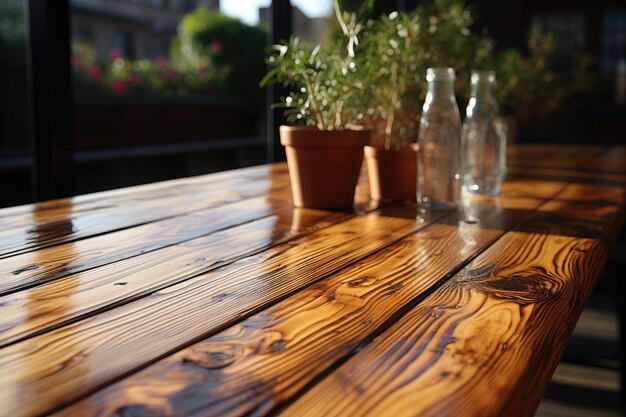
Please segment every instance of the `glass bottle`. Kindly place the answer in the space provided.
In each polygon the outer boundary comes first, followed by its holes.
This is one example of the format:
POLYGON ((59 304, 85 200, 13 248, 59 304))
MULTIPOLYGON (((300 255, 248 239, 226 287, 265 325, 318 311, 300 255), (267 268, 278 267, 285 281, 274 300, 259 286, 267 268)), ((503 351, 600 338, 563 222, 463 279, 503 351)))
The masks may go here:
POLYGON ((466 118, 463 124, 462 135, 462 156, 463 190, 474 193, 497 195, 506 174, 506 134, 499 116, 498 106, 493 92, 496 79, 494 71, 474 71, 471 78, 471 96, 466 111, 466 118))
POLYGON ((419 134, 417 201, 423 209, 448 209, 457 207, 460 199, 460 149, 461 121, 458 107, 454 93, 455 74, 453 68, 428 68, 426 74, 426 79, 428 83, 428 89, 421 116, 419 134))

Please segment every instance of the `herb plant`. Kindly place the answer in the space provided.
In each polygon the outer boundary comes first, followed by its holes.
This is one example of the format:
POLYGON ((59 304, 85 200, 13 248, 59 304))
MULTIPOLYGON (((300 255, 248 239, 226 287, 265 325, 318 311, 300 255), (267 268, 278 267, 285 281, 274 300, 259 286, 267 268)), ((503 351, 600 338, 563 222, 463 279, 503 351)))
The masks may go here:
POLYGON ((288 43, 273 46, 272 52, 265 62, 272 68, 261 82, 261 86, 278 82, 291 88, 291 93, 275 106, 285 108, 288 122, 293 123, 305 123, 316 127, 320 130, 334 130, 350 128, 356 121, 358 109, 354 100, 358 92, 363 90, 363 82, 356 77, 356 65, 354 59, 354 49, 358 42, 358 34, 361 28, 354 15, 342 15, 336 3, 337 16, 347 36, 339 42, 332 42, 314 47, 302 42, 297 38, 291 38, 288 43))
POLYGON ((425 74, 427 67, 453 67, 457 73, 457 92, 462 92, 468 88, 470 70, 481 66, 492 50, 492 42, 485 36, 474 36, 470 30, 473 20, 470 12, 460 0, 436 0, 431 4, 421 6, 412 13, 392 13, 366 23, 361 45, 357 48, 356 63, 358 77, 368 88, 361 91, 356 101, 362 110, 360 118, 374 129, 374 143, 387 149, 398 149, 416 140, 421 107, 427 88, 425 74))

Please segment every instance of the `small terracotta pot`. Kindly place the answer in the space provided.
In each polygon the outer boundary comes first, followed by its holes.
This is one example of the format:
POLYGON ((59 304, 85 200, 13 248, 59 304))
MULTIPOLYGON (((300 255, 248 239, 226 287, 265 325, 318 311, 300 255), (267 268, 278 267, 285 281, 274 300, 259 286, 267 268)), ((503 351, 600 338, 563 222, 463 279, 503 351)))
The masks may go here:
POLYGON ((372 200, 377 201, 416 201, 417 174, 417 160, 418 144, 413 144, 398 150, 388 150, 381 148, 369 146, 365 146, 365 157, 367 165, 370 184, 370 191, 372 200))
POLYGON ((371 131, 367 129, 320 131, 316 127, 304 126, 280 126, 280 142, 285 146, 294 202, 295 207, 304 207, 326 209, 333 209, 350 208, 353 203, 356 186, 363 158, 363 147, 368 144, 371 136, 371 131))

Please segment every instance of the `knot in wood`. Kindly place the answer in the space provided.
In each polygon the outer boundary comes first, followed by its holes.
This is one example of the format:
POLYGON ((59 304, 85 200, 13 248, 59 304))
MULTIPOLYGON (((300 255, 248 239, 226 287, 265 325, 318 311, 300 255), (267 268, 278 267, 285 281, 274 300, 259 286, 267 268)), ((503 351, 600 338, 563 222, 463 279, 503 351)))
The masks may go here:
POLYGON ((516 302, 522 305, 527 305, 547 300, 556 296, 561 283, 558 277, 552 275, 544 268, 540 266, 534 266, 522 271, 516 271, 510 274, 496 268, 495 265, 488 265, 483 267, 470 270, 460 276, 457 282, 462 285, 483 292, 500 299, 516 302))
POLYGON ((189 363, 200 366, 207 369, 219 369, 230 365, 236 361, 243 353, 243 348, 238 345, 230 345, 225 344, 221 345, 199 345, 190 352, 185 354, 182 359, 183 363, 189 363))

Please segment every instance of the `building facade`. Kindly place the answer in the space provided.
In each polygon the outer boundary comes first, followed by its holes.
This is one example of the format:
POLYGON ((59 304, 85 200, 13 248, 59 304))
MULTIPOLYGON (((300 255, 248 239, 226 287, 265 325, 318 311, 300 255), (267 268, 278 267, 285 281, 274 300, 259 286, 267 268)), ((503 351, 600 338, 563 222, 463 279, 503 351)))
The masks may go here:
POLYGON ((91 44, 98 56, 105 57, 111 48, 116 48, 126 57, 130 59, 153 59, 160 55, 168 56, 171 39, 176 33, 177 26, 184 15, 194 10, 197 6, 202 5, 214 10, 219 10, 219 0, 71 0, 71 12, 72 40, 91 44))

